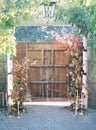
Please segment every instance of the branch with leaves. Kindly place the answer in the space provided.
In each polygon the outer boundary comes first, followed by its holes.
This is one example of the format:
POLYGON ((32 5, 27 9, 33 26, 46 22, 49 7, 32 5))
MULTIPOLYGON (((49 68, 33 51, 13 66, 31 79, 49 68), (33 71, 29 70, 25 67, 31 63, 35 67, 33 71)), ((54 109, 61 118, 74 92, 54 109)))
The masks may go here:
POLYGON ((66 1, 68 0, 65 1, 64 3, 62 0, 62 5, 58 5, 58 7, 56 11, 56 18, 57 20, 61 20, 68 24, 70 24, 74 26, 76 27, 74 28, 77 28, 79 33, 87 38, 88 42, 87 40, 87 45, 89 46, 93 46, 93 47, 96 52, 96 21, 95 23, 96 19, 96 0, 77 0, 79 1, 75 0, 66 1))
POLYGON ((83 74, 82 67, 83 69, 82 64, 83 63, 82 54, 83 46, 81 41, 79 37, 72 33, 67 33, 63 31, 60 33, 63 35, 61 35, 56 32, 53 32, 52 30, 51 34, 56 40, 58 42, 64 46, 65 48, 66 46, 66 53, 69 53, 70 57, 69 66, 69 76, 70 76, 69 78, 70 82, 69 80, 70 84, 70 92, 75 93, 75 90, 78 89, 78 90, 82 89, 82 76, 83 74))
POLYGON ((29 19, 31 15, 31 14, 36 13, 37 10, 39 10, 39 6, 38 6, 40 1, 38 0, 31 0, 33 1, 27 0, 4 0, 0 1, 0 53, 5 53, 3 54, 10 53, 11 53, 15 55, 15 50, 16 52, 15 48, 16 44, 15 42, 16 42, 14 38, 14 27, 20 25, 22 20, 29 20, 29 19))

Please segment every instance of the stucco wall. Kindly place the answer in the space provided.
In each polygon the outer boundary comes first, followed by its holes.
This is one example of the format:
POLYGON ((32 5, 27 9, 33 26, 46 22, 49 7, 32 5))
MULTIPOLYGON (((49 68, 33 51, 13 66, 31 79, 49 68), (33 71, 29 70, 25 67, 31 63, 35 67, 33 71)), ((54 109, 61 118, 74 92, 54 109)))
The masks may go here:
POLYGON ((66 24, 62 21, 57 21, 54 19, 45 19, 41 16, 39 16, 35 14, 36 15, 32 15, 28 21, 23 21, 20 17, 21 24, 20 22, 21 26, 40 26, 53 25, 62 25, 66 24))

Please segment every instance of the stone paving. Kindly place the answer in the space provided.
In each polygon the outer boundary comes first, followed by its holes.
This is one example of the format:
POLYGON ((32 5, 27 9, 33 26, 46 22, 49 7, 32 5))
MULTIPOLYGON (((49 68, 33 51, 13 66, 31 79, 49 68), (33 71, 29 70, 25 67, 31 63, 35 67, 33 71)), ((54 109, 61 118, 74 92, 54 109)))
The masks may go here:
POLYGON ((3 111, 0 111, 0 130, 96 130, 96 110, 88 109, 85 115, 80 115, 79 112, 77 116, 74 115, 74 112, 72 112, 66 109, 62 106, 52 106, 36 105, 32 105, 30 106, 26 106, 27 112, 24 113, 20 115, 20 117, 11 116, 6 116, 3 111))

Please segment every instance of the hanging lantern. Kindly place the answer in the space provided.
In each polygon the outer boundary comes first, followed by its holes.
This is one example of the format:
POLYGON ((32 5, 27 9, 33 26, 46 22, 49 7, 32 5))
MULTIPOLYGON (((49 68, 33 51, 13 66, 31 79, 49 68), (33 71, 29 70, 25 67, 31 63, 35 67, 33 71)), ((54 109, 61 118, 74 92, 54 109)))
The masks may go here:
POLYGON ((57 2, 50 2, 47 4, 44 2, 42 2, 41 5, 43 12, 43 18, 54 18, 55 9, 56 3, 57 2))

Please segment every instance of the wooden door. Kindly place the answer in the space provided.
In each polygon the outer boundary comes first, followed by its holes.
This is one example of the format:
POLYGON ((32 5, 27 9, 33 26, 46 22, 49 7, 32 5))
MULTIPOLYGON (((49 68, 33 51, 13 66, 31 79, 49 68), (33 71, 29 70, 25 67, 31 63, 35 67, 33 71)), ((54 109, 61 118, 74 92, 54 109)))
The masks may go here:
POLYGON ((29 69, 28 67, 27 74, 28 80, 28 84, 32 98, 58 98, 67 97, 68 89, 67 77, 68 71, 68 54, 65 53, 65 48, 61 48, 57 47, 60 45, 52 44, 29 44, 28 46, 27 44, 26 54, 28 59, 34 61, 35 64, 31 65, 29 69))

